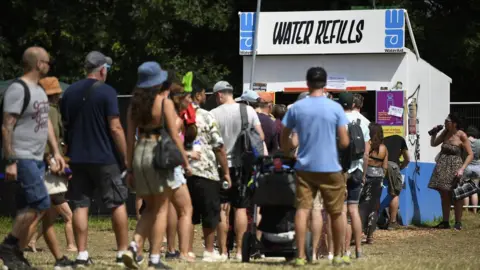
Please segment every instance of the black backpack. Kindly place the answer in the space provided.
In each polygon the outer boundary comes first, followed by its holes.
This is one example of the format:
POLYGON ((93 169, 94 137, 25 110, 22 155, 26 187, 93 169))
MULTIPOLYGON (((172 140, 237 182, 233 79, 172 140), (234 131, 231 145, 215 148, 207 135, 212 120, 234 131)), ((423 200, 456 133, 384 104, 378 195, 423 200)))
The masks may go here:
POLYGON ((350 140, 349 146, 345 149, 339 151, 339 157, 340 163, 344 172, 348 171, 351 166, 352 161, 358 160, 363 158, 365 150, 365 142, 363 132, 360 125, 361 122, 360 119, 355 120, 348 124, 348 132, 350 140))
MULTIPOLYGON (((27 107, 30 102, 31 96, 30 90, 28 86, 24 81, 20 79, 15 79, 10 85, 14 83, 18 83, 23 87, 24 93, 24 99, 22 109, 20 115, 21 117, 25 111, 27 107)), ((8 90, 4 90, 0 95, 0 111, 1 109, 0 118, 1 124, 3 125, 4 105, 4 98, 5 92, 8 90)), ((0 148, 3 151, 3 134, 0 133, 0 148)), ((3 152, 2 153, 3 156, 3 152)))

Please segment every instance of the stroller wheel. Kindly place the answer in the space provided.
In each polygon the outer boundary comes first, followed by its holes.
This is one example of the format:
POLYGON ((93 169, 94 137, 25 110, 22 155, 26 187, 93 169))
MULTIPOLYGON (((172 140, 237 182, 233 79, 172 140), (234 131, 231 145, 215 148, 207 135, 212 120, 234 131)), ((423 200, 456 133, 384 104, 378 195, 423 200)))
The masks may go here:
POLYGON ((247 264, 250 260, 250 257, 253 252, 254 242, 255 240, 253 236, 250 232, 249 233, 248 231, 244 233, 242 240, 242 262, 246 262, 247 264))
POLYGON ((307 262, 311 263, 313 260, 313 236, 311 232, 307 232, 306 234, 305 243, 305 251, 307 262))

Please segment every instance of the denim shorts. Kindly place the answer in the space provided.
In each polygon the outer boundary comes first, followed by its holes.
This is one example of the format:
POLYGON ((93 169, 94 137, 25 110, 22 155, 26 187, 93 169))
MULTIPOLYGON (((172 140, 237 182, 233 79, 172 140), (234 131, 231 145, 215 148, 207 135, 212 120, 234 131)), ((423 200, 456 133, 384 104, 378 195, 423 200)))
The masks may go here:
POLYGON ((51 205, 51 200, 44 182, 45 169, 45 165, 43 161, 24 159, 17 160, 17 181, 19 185, 19 189, 17 191, 17 210, 30 209, 41 211, 49 209, 51 205))
POLYGON ((363 174, 361 170, 358 169, 349 174, 349 176, 347 180, 347 196, 346 201, 347 205, 354 204, 358 204, 360 199, 363 187, 363 174))

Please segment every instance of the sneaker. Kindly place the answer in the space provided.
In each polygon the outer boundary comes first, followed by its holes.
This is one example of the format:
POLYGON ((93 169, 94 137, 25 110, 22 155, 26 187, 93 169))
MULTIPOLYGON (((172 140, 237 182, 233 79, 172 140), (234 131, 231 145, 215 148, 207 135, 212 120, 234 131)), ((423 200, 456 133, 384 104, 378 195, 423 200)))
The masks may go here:
POLYGON ((144 257, 140 255, 137 255, 137 252, 131 247, 129 247, 127 251, 122 256, 122 261, 125 267, 129 269, 140 269, 140 267, 143 263, 144 261, 144 257))
POLYGON ((233 260, 238 262, 242 262, 242 255, 240 254, 236 254, 234 258, 233 259, 233 260))
POLYGON ((193 257, 191 258, 196 258, 196 254, 193 252, 188 252, 188 256, 193 257))
POLYGON ((330 261, 332 261, 334 257, 333 253, 329 253, 327 257, 328 261, 332 262, 330 261))
POLYGON ((344 264, 346 265, 350 265, 351 263, 351 257, 349 256, 343 256, 342 259, 344 264))
POLYGON ((180 253, 179 251, 171 252, 167 251, 165 254, 165 260, 174 260, 179 258, 180 257, 180 253))
POLYGON ((344 265, 344 263, 342 258, 343 257, 335 256, 332 261, 332 265, 335 266, 340 266, 344 265))
POLYGON ((203 253, 203 257, 202 261, 207 262, 217 262, 222 260, 222 259, 221 255, 214 251, 215 252, 211 252, 205 251, 203 253))
POLYGON ((76 259, 74 263, 74 267, 77 268, 84 268, 88 267, 93 264, 94 264, 92 260, 90 259, 92 258, 89 258, 85 260, 76 259))
POLYGON ((306 265, 306 259, 302 258, 296 258, 295 261, 295 266, 297 267, 301 267, 306 265))
POLYGON ((388 230, 395 230, 400 229, 403 227, 396 222, 390 222, 388 226, 388 230))
POLYGON ((57 260, 56 261, 54 266, 54 270, 62 270, 73 269, 75 262, 69 259, 65 256, 64 255, 61 259, 57 260))
POLYGON ((5 244, 0 244, 0 258, 3 262, 3 269, 6 270, 10 269, 14 270, 19 269, 32 269, 30 263, 24 257, 22 252, 17 247, 5 244))
POLYGON ((434 228, 439 229, 450 229, 450 225, 448 221, 442 221, 442 222, 435 226, 434 228))
POLYGON ((167 265, 163 264, 160 260, 159 262, 155 264, 150 261, 148 264, 148 269, 164 269, 162 270, 169 269, 173 269, 167 265))
POLYGON ((454 229, 458 231, 462 230, 462 223, 460 222, 455 222, 454 229))
POLYGON ((363 252, 359 251, 356 252, 356 257, 354 258, 359 259, 360 259, 364 257, 363 252))
POLYGON ((228 254, 221 254, 220 257, 220 261, 222 262, 226 262, 228 259, 228 254))
POLYGON ((117 257, 115 260, 115 264, 120 267, 124 267, 124 265, 122 257, 117 257))

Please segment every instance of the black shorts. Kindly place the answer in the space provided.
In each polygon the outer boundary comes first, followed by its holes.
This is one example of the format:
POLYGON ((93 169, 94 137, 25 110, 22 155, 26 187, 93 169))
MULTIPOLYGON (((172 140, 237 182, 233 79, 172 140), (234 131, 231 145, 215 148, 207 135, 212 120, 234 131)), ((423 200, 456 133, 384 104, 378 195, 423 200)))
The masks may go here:
POLYGON ((220 185, 219 181, 215 181, 196 176, 187 177, 187 184, 192 201, 193 212, 192 217, 192 223, 196 225, 201 223, 203 228, 215 229, 220 221, 220 185))
POLYGON ((128 190, 126 185, 121 178, 121 173, 118 165, 114 164, 110 165, 88 164, 71 164, 72 176, 69 185, 69 189, 67 193, 67 198, 72 202, 73 208, 84 208, 90 206, 90 201, 93 196, 96 189, 99 189, 101 198, 106 208, 115 208, 124 204, 128 197, 128 190))
POLYGON ((66 202, 65 194, 67 193, 63 192, 61 193, 59 193, 50 195, 51 202, 53 206, 57 206, 62 204, 66 202))
POLYGON ((233 208, 240 209, 247 208, 251 206, 251 189, 247 186, 251 178, 251 171, 243 171, 237 168, 229 168, 230 176, 232 183, 232 187, 227 190, 222 190, 222 203, 230 203, 233 208))

